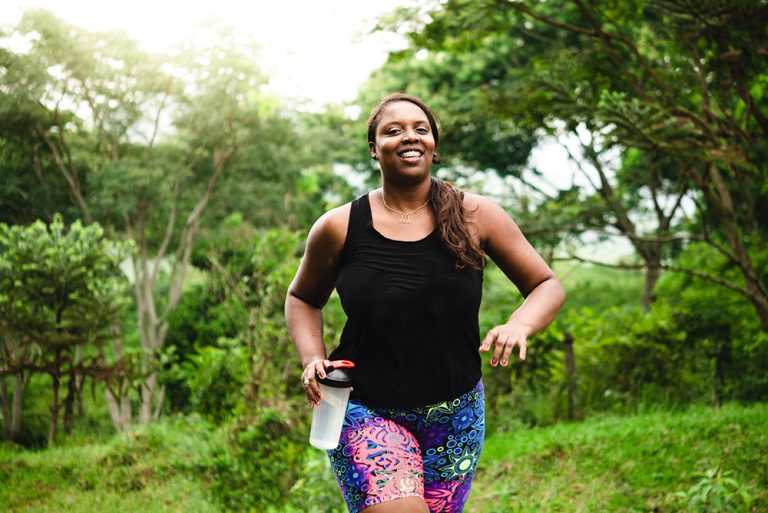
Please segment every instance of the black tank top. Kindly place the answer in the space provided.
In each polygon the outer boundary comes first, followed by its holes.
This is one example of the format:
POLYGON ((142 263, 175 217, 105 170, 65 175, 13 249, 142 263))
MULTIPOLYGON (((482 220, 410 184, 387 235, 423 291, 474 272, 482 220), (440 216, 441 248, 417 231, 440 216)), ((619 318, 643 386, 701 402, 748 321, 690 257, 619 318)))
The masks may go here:
POLYGON ((374 229, 368 194, 352 201, 347 236, 343 247, 336 285, 347 319, 338 348, 331 353, 329 359, 350 359, 356 364, 353 374, 353 395, 373 406, 404 408, 424 406, 455 398, 471 390, 481 378, 478 315, 482 292, 482 272, 468 268, 456 269, 456 259, 442 243, 436 230, 419 241, 399 241, 386 238, 374 229))

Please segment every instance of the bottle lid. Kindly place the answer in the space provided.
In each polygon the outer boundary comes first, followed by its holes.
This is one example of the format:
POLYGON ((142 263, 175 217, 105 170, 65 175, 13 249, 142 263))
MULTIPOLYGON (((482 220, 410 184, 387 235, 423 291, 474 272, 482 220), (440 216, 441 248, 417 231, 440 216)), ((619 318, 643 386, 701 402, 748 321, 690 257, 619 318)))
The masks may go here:
POLYGON ((319 383, 336 388, 347 388, 352 386, 351 374, 346 369, 350 369, 354 367, 354 363, 347 360, 338 360, 334 361, 331 361, 329 366, 326 367, 326 378, 318 378, 319 383))

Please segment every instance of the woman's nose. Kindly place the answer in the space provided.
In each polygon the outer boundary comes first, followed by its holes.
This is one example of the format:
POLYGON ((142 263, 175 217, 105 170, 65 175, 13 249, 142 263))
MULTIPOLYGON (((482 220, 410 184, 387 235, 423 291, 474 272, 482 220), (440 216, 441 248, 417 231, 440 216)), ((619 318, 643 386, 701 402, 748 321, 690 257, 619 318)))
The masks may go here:
POLYGON ((419 139, 419 135, 417 131, 413 129, 406 129, 404 132, 404 139, 408 141, 418 141, 419 139))

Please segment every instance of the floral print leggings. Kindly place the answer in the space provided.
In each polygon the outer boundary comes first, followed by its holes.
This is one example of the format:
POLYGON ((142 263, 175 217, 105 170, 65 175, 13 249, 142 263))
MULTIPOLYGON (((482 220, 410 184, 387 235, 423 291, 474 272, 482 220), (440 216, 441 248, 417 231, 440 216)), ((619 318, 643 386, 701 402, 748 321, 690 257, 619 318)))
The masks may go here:
POLYGON ((414 409, 392 409, 372 408, 355 399, 350 400, 346 413, 339 446, 327 452, 349 512, 354 513, 385 501, 412 496, 423 497, 432 513, 460 513, 468 498, 472 481, 482 448, 485 428, 483 386, 481 381, 469 392, 453 400, 414 409))

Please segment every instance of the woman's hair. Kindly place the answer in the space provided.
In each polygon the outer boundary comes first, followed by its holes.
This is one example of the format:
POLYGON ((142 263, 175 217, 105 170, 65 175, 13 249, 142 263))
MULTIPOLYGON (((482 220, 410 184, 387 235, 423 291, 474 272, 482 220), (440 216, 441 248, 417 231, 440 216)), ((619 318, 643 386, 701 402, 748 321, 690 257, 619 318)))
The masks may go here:
MULTIPOLYGON (((485 262, 485 256, 477 241, 471 236, 466 218, 466 209, 463 202, 464 193, 449 183, 432 176, 429 193, 429 201, 434 213, 439 236, 446 248, 457 257, 457 268, 468 267, 479 270, 483 269, 485 262)), ((373 110, 368 120, 368 143, 376 143, 376 131, 383 112, 388 105, 398 102, 410 102, 419 107, 426 114, 432 132, 436 148, 439 140, 439 131, 435 114, 422 100, 414 96, 402 93, 396 93, 383 98, 373 110)), ((444 161, 436 152, 433 158, 433 164, 440 164, 444 161)))

